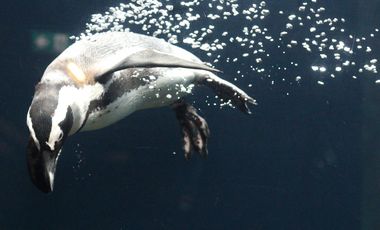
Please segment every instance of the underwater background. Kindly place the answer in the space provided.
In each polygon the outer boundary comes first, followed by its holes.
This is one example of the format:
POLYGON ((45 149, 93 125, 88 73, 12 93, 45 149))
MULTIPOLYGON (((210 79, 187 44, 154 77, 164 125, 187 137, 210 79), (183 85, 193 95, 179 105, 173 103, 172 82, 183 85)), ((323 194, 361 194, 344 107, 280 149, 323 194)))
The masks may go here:
MULTIPOLYGON (((26 114, 34 92, 34 86, 40 79, 46 67, 58 54, 56 50, 35 48, 34 39, 40 34, 61 33, 75 36, 82 33, 92 14, 106 11, 108 7, 118 5, 120 1, 102 0, 48 0, 4 2, 0 10, 2 18, 0 42, 1 46, 0 125, 0 229, 197 229, 298 230, 380 229, 380 86, 376 80, 380 79, 378 73, 366 71, 352 73, 350 69, 345 69, 335 77, 322 77, 310 67, 320 54, 291 51, 284 56, 276 49, 278 41, 267 47, 272 62, 263 68, 270 69, 271 79, 267 79, 241 66, 241 62, 255 66, 258 60, 251 56, 235 62, 213 64, 223 71, 222 78, 233 81, 239 68, 246 76, 233 82, 257 100, 258 105, 251 108, 254 115, 248 116, 235 109, 209 106, 201 101, 213 93, 206 89, 198 90, 189 101, 196 101, 202 115, 208 122, 211 132, 209 144, 209 156, 206 161, 195 154, 189 162, 184 159, 181 147, 181 133, 174 114, 169 108, 140 111, 109 127, 96 131, 79 133, 66 141, 57 169, 54 192, 47 195, 37 190, 30 181, 26 165, 26 145, 29 135, 26 124, 26 114), (300 63, 300 69, 281 72, 273 68, 273 61, 281 67, 293 57, 300 63), (283 78, 288 82, 291 77, 294 84, 282 84, 283 78), (293 81, 298 75, 302 76, 302 82, 293 81), (281 83, 272 84, 272 78, 281 83)), ((344 30, 352 34, 368 34, 380 24, 380 1, 340 0, 317 0, 324 5, 331 17, 345 18, 344 30)), ((272 15, 279 11, 296 12, 302 2, 317 2, 292 0, 281 1, 267 0, 266 4, 272 15)), ((357 63, 380 57, 380 40, 376 36, 367 44, 371 46, 371 54, 354 55, 357 63)), ((235 53, 245 53, 246 47, 226 47, 218 53, 222 59, 235 53)), ((218 24, 234 29, 253 22, 232 20, 218 24)), ((275 29, 285 22, 270 17, 265 22, 267 26, 275 29)), ((202 50, 193 50, 183 46, 206 61, 210 61, 202 50)), ((260 4, 260 1, 240 0, 239 4, 260 4)), ((293 36, 310 36, 303 31, 294 30, 293 36)), ((207 14, 209 9, 205 6, 199 14, 207 14)), ((180 1, 164 1, 173 5, 180 1)), ((174 13, 181 14, 181 7, 174 13)))

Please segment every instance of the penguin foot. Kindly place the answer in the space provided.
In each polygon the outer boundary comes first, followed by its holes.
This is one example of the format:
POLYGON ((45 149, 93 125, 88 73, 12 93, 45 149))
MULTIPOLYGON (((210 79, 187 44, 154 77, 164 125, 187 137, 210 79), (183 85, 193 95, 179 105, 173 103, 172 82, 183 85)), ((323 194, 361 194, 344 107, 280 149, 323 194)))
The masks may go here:
POLYGON ((183 148, 185 153, 185 157, 188 161, 190 159, 193 151, 198 152, 203 158, 207 158, 208 153, 207 146, 208 139, 210 132, 206 120, 196 113, 196 109, 192 106, 186 103, 182 99, 172 105, 172 109, 176 112, 176 116, 180 124, 182 132, 183 140, 183 148))

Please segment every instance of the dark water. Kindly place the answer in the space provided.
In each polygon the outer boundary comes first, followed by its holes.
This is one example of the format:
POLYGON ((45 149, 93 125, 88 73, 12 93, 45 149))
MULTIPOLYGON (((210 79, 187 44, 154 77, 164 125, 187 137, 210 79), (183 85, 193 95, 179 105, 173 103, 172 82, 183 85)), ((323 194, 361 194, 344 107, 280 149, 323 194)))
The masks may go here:
MULTIPOLYGON (((40 29, 77 34, 82 31, 91 14, 104 11, 107 7, 119 3, 112 1, 77 0, 49 1, 36 0, 3 3, 1 10, 2 20, 0 40, 1 44, 0 143, 0 229, 210 229, 285 230, 380 229, 379 146, 380 132, 379 86, 374 84, 373 76, 363 73, 358 80, 342 77, 331 80, 323 87, 306 77, 300 86, 292 88, 290 96, 285 96, 281 85, 269 86, 267 82, 253 78, 254 86, 248 90, 244 81, 238 84, 258 100, 259 106, 253 108, 253 116, 247 116, 236 110, 203 106, 201 114, 207 119, 212 133, 209 145, 209 157, 206 161, 195 155, 191 161, 185 161, 182 155, 180 133, 174 113, 168 108, 137 112, 119 123, 98 131, 81 133, 69 139, 65 145, 57 170, 55 191, 48 195, 42 194, 30 183, 25 160, 25 150, 28 133, 25 122, 27 109, 34 93, 34 87, 55 55, 36 53, 30 48, 30 35, 32 30, 40 29)), ((331 14, 349 19, 346 29, 355 32, 365 31, 379 22, 380 1, 344 1, 325 2, 331 14)), ((379 55, 379 39, 372 46, 372 55, 377 59, 379 55)), ((301 1, 278 2, 278 8, 285 8, 301 1)), ((232 80, 225 65, 226 74, 221 77, 232 80)), ((202 90, 199 95, 204 95, 210 91, 202 90)))

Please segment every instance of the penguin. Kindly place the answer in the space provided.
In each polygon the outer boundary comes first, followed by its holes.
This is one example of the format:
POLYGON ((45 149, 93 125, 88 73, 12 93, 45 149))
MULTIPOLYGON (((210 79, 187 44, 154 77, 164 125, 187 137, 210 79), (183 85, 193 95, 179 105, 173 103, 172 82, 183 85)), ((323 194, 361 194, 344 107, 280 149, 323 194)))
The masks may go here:
POLYGON ((250 114, 249 105, 255 105, 256 101, 235 85, 216 76, 221 71, 207 65, 194 55, 186 50, 155 37, 129 32, 105 32, 77 41, 70 46, 48 65, 40 81, 36 86, 34 95, 28 111, 26 121, 30 134, 27 150, 27 164, 31 180, 38 189, 46 193, 52 192, 54 183, 57 162, 64 143, 68 137, 78 132, 94 130, 106 127, 120 120, 136 111, 167 106, 173 109, 181 127, 183 146, 186 159, 190 158, 195 151, 205 158, 208 154, 207 143, 210 132, 206 120, 199 115, 193 106, 185 102, 184 97, 192 92, 193 87, 206 86, 210 88, 223 100, 245 113, 250 114))

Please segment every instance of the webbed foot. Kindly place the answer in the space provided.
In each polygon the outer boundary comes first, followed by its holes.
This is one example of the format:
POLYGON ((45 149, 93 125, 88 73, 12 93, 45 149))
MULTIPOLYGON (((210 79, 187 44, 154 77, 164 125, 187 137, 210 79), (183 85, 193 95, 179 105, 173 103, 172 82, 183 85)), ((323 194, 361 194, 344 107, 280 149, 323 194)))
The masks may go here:
POLYGON ((183 138, 183 148, 185 153, 185 157, 187 160, 190 159, 193 151, 197 152, 204 158, 206 158, 208 154, 207 145, 208 138, 210 133, 206 120, 196 113, 196 109, 192 106, 186 103, 182 99, 172 105, 172 109, 176 112, 176 116, 180 124, 182 132, 183 138))

